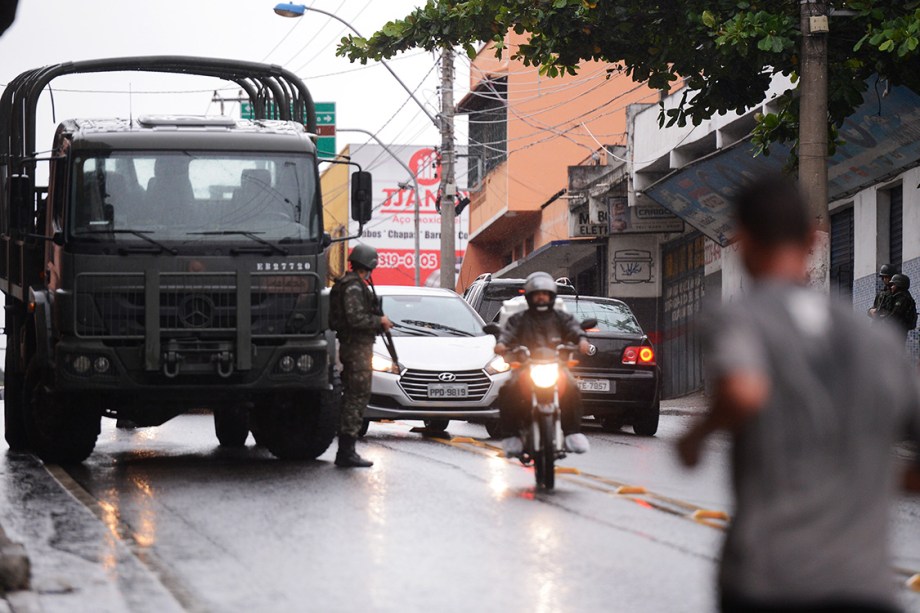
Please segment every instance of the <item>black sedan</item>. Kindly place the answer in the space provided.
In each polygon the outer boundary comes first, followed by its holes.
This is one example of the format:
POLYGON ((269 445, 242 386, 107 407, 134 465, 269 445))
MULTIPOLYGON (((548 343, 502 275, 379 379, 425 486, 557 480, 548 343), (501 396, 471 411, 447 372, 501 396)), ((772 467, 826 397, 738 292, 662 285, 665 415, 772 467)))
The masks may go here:
POLYGON ((660 372, 656 359, 656 352, 629 307, 617 299, 589 296, 560 296, 568 312, 574 315, 576 320, 595 319, 598 326, 587 331, 590 347, 588 355, 576 355, 579 362, 572 370, 582 392, 585 416, 592 415, 601 421, 605 430, 615 431, 626 425, 631 425, 636 435, 651 436, 657 432, 660 410, 659 382, 660 372))

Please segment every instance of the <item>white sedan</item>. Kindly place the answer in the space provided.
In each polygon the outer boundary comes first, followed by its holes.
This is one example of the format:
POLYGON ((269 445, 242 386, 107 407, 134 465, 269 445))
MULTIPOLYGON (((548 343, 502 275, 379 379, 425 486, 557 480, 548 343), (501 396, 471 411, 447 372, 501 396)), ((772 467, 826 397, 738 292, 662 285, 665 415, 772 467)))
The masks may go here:
POLYGON ((508 363, 494 354, 495 338, 482 330, 484 322, 462 297, 450 290, 437 288, 393 286, 377 286, 376 291, 381 298, 384 312, 395 325, 391 332, 399 362, 394 363, 380 336, 374 345, 372 395, 365 413, 366 420, 395 419, 423 420, 429 430, 444 430, 451 419, 485 423, 492 433, 497 424, 498 410, 496 403, 499 388, 510 375, 508 363))

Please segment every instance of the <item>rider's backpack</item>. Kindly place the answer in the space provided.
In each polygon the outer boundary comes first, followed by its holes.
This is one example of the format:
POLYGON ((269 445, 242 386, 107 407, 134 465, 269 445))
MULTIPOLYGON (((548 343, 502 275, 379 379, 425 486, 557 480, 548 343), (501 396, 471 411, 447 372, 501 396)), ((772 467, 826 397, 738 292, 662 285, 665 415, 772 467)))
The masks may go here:
POLYGON ((329 300, 329 327, 334 331, 339 332, 344 330, 347 326, 347 319, 345 315, 346 310, 344 300, 345 289, 350 282, 355 282, 351 278, 344 276, 336 279, 330 291, 329 300))

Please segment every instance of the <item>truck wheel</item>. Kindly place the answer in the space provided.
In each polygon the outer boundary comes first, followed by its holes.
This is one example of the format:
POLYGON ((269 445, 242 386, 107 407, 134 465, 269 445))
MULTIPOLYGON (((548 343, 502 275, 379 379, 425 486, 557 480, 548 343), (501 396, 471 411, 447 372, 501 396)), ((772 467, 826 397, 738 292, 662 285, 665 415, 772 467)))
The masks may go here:
POLYGON ((260 440, 271 453, 280 459, 293 460, 314 459, 323 454, 334 439, 339 425, 340 392, 336 389, 331 391, 309 392, 292 395, 274 405, 261 404, 251 414, 255 418, 260 440))
POLYGON ((642 436, 654 436, 658 428, 660 412, 660 398, 656 395, 655 399, 649 407, 636 413, 633 423, 633 429, 636 434, 642 436))
POLYGON ((5 378, 4 395, 5 437, 11 451, 29 451, 30 447, 23 407, 23 375, 7 373, 5 378))
POLYGON ((98 411, 79 405, 67 402, 55 397, 46 383, 47 379, 41 378, 35 385, 30 385, 32 377, 27 376, 24 385, 24 410, 26 427, 35 453, 47 464, 75 464, 83 462, 93 451, 100 429, 101 415, 98 411))
POLYGON ((249 433, 249 421, 247 408, 240 406, 214 410, 214 422, 216 435, 221 446, 226 447, 240 448, 244 447, 249 433))

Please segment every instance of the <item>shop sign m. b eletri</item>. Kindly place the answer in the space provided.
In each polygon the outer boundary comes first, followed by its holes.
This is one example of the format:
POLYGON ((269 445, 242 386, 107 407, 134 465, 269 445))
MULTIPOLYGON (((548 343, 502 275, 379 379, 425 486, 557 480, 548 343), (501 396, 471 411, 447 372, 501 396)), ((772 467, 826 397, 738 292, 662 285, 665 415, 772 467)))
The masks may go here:
MULTIPOLYGON (((373 276, 376 284, 415 285, 415 241, 414 214, 416 201, 414 187, 404 165, 409 167, 417 179, 419 188, 419 256, 422 285, 426 283, 431 275, 440 271, 441 217, 436 208, 441 177, 441 169, 437 152, 434 147, 411 145, 388 145, 389 153, 378 144, 351 145, 351 160, 373 173, 373 217, 365 227, 362 238, 350 241, 350 248, 359 243, 374 246, 378 252, 378 267, 373 276)), ((466 208, 455 220, 457 267, 459 267, 469 238, 469 212, 466 208)), ((459 151, 455 172, 458 184, 462 187, 467 177, 467 158, 462 156, 466 151, 459 151)), ((349 233, 357 233, 357 224, 351 221, 349 233)), ((460 188, 458 197, 468 197, 467 193, 460 188)))

